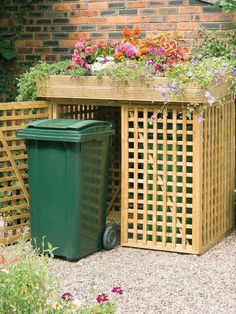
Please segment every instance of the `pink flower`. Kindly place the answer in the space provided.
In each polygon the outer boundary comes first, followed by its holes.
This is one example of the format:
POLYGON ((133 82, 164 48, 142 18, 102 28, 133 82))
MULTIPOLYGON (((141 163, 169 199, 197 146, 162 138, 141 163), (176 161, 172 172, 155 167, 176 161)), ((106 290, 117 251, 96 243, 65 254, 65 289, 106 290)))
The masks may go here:
POLYGON ((123 293, 123 289, 122 291, 121 287, 117 286, 118 287, 113 287, 112 290, 112 292, 118 294, 122 295, 123 293))
POLYGON ((75 44, 75 48, 79 51, 82 51, 84 48, 84 42, 80 41, 79 41, 75 44))
POLYGON ((103 302, 105 302, 109 301, 108 296, 109 295, 102 293, 104 294, 98 295, 98 297, 96 299, 99 304, 103 302))
POLYGON ((155 66, 155 70, 161 72, 165 71, 164 70, 164 69, 161 64, 156 64, 155 66))
POLYGON ((86 54, 90 55, 91 54, 94 52, 94 47, 90 46, 86 47, 85 50, 86 54))
POLYGON ((116 52, 121 52, 125 53, 126 56, 129 57, 136 55, 137 51, 138 53, 139 51, 136 47, 131 44, 131 43, 128 42, 123 44, 118 45, 117 50, 116 48, 116 52))

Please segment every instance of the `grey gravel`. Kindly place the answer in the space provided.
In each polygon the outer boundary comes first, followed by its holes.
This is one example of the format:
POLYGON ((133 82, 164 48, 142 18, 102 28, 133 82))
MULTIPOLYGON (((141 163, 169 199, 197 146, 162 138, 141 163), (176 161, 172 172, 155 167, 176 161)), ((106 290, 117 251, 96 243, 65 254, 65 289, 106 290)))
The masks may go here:
POLYGON ((125 293, 117 300, 117 314, 141 314, 145 313, 152 314, 209 314, 236 314, 236 230, 234 232, 205 254, 200 256, 130 248, 118 247, 110 251, 102 251, 75 262, 70 262, 54 258, 51 268, 52 273, 57 276, 64 291, 70 291, 80 299, 90 299, 95 297, 91 295, 91 287, 95 290, 97 294, 110 292, 113 286, 121 286, 125 293))

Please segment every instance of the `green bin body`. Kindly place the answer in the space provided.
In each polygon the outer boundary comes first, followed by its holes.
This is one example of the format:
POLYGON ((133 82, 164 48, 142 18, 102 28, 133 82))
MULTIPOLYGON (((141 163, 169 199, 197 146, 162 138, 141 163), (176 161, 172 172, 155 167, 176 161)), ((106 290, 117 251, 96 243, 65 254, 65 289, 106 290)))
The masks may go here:
POLYGON ((54 252, 55 256, 65 257, 69 260, 77 260, 102 248, 102 240, 106 222, 107 181, 108 173, 108 156, 110 148, 111 135, 114 134, 111 123, 93 120, 50 119, 31 122, 26 129, 18 131, 17 136, 27 140, 29 177, 30 207, 30 216, 33 245, 42 249, 42 241, 51 243, 53 247, 57 248, 54 252))

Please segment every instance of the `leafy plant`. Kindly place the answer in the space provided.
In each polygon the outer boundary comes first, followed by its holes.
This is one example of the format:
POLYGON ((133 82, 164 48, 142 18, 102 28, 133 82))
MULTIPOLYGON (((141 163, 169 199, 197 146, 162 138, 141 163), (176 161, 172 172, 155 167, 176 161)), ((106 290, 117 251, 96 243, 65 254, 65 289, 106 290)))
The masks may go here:
POLYGON ((71 65, 71 62, 63 61, 52 64, 44 62, 38 64, 30 68, 18 78, 18 92, 17 101, 37 100, 36 89, 36 83, 39 78, 44 79, 51 75, 64 75, 81 76, 86 74, 85 69, 71 65))
MULTIPOLYGON (((29 242, 25 241, 28 237, 27 229, 17 245, 11 246, 5 246, 0 244, 0 313, 8 314, 17 313, 26 314, 30 313, 35 314, 114 314, 116 310, 115 298, 123 294, 123 290, 119 287, 113 287, 110 295, 103 293, 97 296, 93 303, 88 303, 87 301, 79 300, 73 296, 70 292, 66 292, 60 295, 58 291, 62 289, 57 280, 51 275, 49 266, 52 258, 54 250, 50 244, 46 245, 42 239, 43 254, 39 254, 38 249, 33 249, 29 242)), ((4 224, 3 217, 0 215, 0 235, 4 224)))
POLYGON ((17 55, 14 47, 10 41, 6 40, 2 40, 1 42, 0 40, 0 56, 1 56, 6 59, 8 60, 12 60, 12 59, 16 58, 17 55))
POLYGON ((231 13, 235 13, 236 11, 236 1, 234 0, 217 0, 216 2, 216 6, 222 6, 224 11, 228 13, 233 12, 231 13))
POLYGON ((49 274, 48 265, 52 252, 52 248, 44 251, 50 255, 39 256, 36 251, 30 249, 25 240, 23 238, 13 250, 9 250, 9 248, 1 247, 0 264, 0 313, 38 313, 46 308, 46 304, 48 297, 55 288, 55 283, 49 274))
MULTIPOLYGON (((0 98, 4 101, 9 101, 13 100, 16 96, 16 71, 18 70, 14 61, 17 57, 17 54, 15 46, 15 41, 19 36, 23 28, 24 23, 27 15, 32 5, 32 0, 27 0, 19 5, 19 9, 15 13, 13 17, 14 23, 9 28, 7 34, 1 34, 0 37, 0 98)), ((3 15, 8 6, 7 1, 0 5, 0 10, 3 15)))
POLYGON ((213 33, 208 31, 198 30, 192 43, 192 50, 195 57, 200 60, 211 57, 224 57, 230 59, 232 58, 232 55, 236 49, 236 34, 234 31, 227 33, 215 32, 213 33))

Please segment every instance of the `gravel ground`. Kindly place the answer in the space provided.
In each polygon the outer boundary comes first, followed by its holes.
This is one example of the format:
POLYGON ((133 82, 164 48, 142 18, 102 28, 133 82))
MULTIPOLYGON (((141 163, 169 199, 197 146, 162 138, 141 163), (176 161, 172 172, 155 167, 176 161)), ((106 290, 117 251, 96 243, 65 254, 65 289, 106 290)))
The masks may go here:
POLYGON ((51 267, 52 273, 56 275, 65 291, 69 291, 81 299, 90 298, 92 286, 98 294, 109 292, 113 286, 122 286, 124 293, 117 302, 117 314, 141 314, 145 313, 152 314, 211 314, 236 314, 236 231, 202 256, 198 256, 147 250, 119 247, 112 250, 99 252, 74 263, 59 259, 55 259, 51 267))

